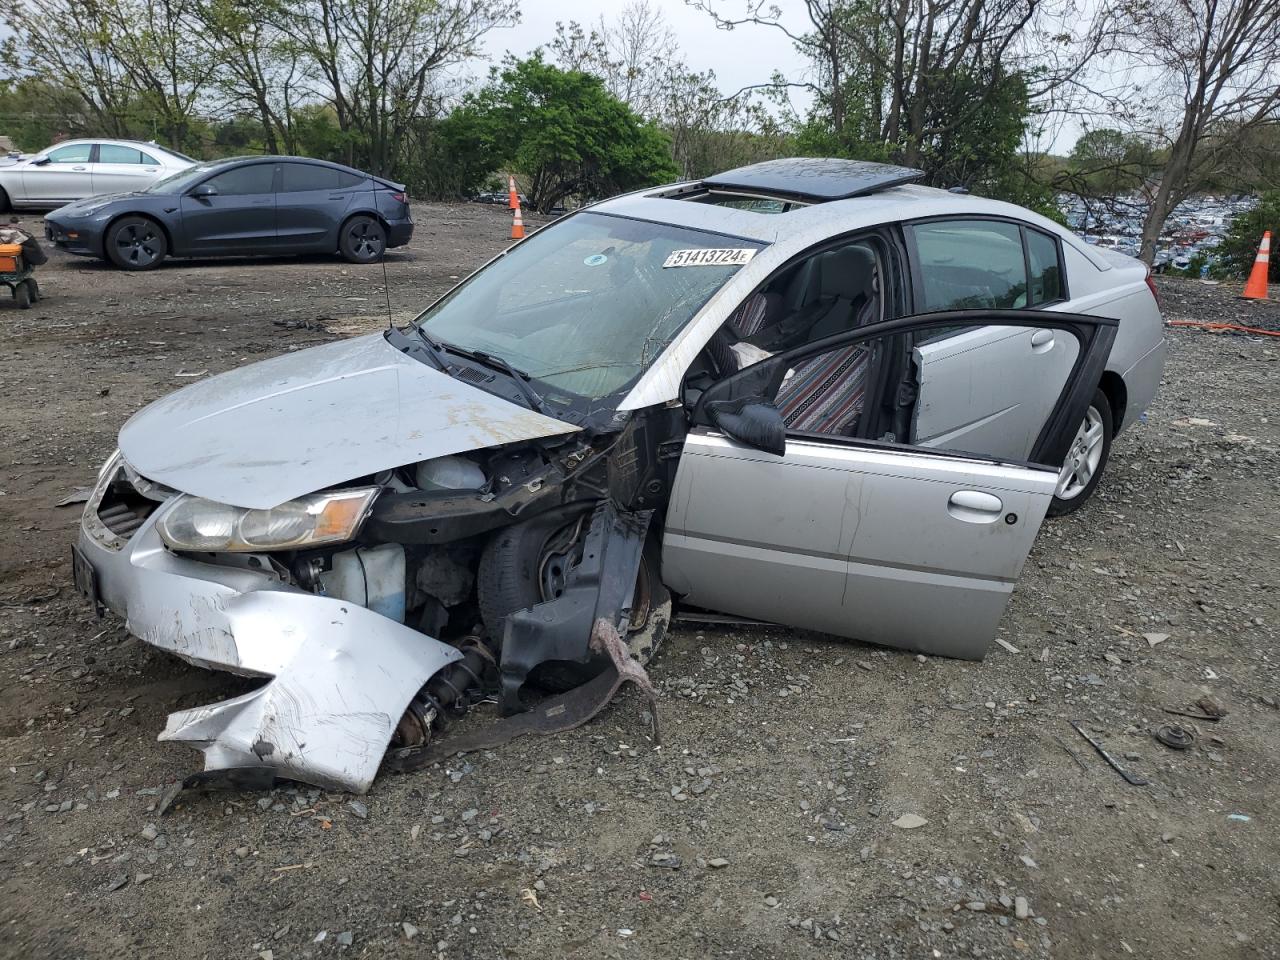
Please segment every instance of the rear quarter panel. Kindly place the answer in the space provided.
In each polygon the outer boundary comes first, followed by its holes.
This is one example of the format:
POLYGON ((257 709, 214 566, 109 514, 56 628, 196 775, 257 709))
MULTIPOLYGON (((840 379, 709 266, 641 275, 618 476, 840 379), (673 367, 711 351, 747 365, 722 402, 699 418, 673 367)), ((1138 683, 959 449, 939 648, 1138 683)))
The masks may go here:
POLYGON ((1053 310, 1114 318, 1120 322, 1106 369, 1124 378, 1127 396, 1121 428, 1128 426, 1147 409, 1159 385, 1164 361, 1164 322, 1158 306, 1146 282, 1147 268, 1141 261, 1110 251, 1099 251, 1106 266, 1102 269, 1070 244, 1063 244, 1070 300, 1049 308, 1053 310))

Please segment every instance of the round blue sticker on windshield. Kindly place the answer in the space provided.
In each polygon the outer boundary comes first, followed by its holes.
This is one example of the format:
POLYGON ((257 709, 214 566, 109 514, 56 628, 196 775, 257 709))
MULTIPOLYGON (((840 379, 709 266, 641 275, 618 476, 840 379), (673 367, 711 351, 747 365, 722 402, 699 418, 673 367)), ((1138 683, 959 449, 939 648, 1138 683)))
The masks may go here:
POLYGON ((596 254, 586 257, 583 262, 586 266, 595 266, 600 265, 606 262, 608 258, 605 254, 596 254))

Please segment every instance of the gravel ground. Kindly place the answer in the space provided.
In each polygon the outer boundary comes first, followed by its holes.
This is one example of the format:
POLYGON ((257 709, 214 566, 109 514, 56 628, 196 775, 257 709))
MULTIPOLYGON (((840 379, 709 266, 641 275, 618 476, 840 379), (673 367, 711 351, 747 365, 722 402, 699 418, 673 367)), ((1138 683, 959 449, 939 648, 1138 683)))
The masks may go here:
MULTIPOLYGON (((128 637, 116 620, 96 621, 71 590, 68 554, 79 510, 54 504, 93 475, 127 415, 197 376, 386 323, 382 273, 329 260, 193 263, 130 276, 56 254, 40 274, 48 299, 26 313, 0 303, 0 531, 0 925, 0 956, 53 958, 558 957, 1272 957, 1280 955, 1277 609, 1280 342, 1173 329, 1166 381, 1147 419, 1119 438, 1098 497, 1076 515, 1046 524, 999 632, 1002 641, 981 664, 929 659, 787 630, 677 629, 650 670, 660 689, 665 745, 652 747, 637 699, 624 697, 592 725, 560 738, 526 741, 410 775, 381 778, 363 799, 305 788, 185 798, 158 817, 160 791, 196 767, 196 752, 154 741, 167 713, 240 691, 235 679, 190 668, 128 637), (1070 728, 1077 718, 1149 786, 1129 786, 1070 728), (1175 720, 1197 735, 1193 748, 1177 753, 1153 741, 1150 730, 1175 720), (1208 695, 1229 713, 1217 724, 1168 716, 1208 695)), ((393 313, 404 316, 502 247, 508 222, 499 208, 421 206, 414 244, 388 258, 393 313)), ((1280 304, 1242 304, 1227 287, 1161 280, 1168 316, 1280 328, 1280 304)))

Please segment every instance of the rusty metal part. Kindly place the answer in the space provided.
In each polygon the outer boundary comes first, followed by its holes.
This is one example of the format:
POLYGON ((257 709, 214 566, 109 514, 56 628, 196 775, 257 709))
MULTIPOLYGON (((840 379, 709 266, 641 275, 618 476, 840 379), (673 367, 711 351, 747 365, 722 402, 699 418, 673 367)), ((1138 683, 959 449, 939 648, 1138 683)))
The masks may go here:
POLYGON ((1073 728, 1097 751, 1099 755, 1131 785, 1140 786, 1148 785, 1149 781, 1141 776, 1131 773, 1118 762, 1100 743, 1084 730, 1079 721, 1070 721, 1073 728))
POLYGON ((1194 742, 1194 734, 1180 726, 1174 725, 1163 725, 1153 732, 1154 738, 1163 745, 1175 750, 1187 750, 1194 742))
POLYGON ((1197 713, 1169 708, 1163 708, 1163 712, 1173 715, 1189 718, 1202 721, 1217 723, 1222 717, 1205 713, 1197 713))
POLYGON ((394 750, 389 753, 383 768, 395 772, 407 772, 425 767, 456 754, 499 747, 519 737, 530 734, 545 735, 566 732, 591 720, 610 702, 624 684, 633 683, 648 701, 654 741, 660 742, 655 690, 644 668, 631 657, 628 648, 615 627, 605 619, 597 619, 589 641, 591 650, 608 658, 608 666, 597 676, 569 692, 543 701, 530 711, 499 720, 479 729, 440 741, 423 748, 394 750))

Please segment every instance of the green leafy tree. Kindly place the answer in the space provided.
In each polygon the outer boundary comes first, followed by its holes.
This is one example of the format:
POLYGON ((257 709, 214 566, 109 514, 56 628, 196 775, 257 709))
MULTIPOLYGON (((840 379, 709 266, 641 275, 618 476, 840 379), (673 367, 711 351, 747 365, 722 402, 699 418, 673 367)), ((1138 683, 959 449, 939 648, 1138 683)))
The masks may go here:
POLYGON ((1276 256, 1276 247, 1280 237, 1280 190, 1263 194, 1260 204, 1249 212, 1235 217, 1227 236, 1218 249, 1219 261, 1217 272, 1242 279, 1247 277, 1253 266, 1261 239, 1264 231, 1270 230, 1272 237, 1272 252, 1269 269, 1269 283, 1280 283, 1280 256, 1276 256))
POLYGON ((600 78, 579 71, 559 69, 536 54, 524 60, 509 59, 501 70, 494 71, 487 86, 466 100, 449 132, 464 157, 476 158, 476 172, 483 168, 485 175, 504 165, 522 173, 530 205, 545 213, 571 197, 594 198, 676 178, 678 172, 671 158, 669 138, 606 90, 600 78))

